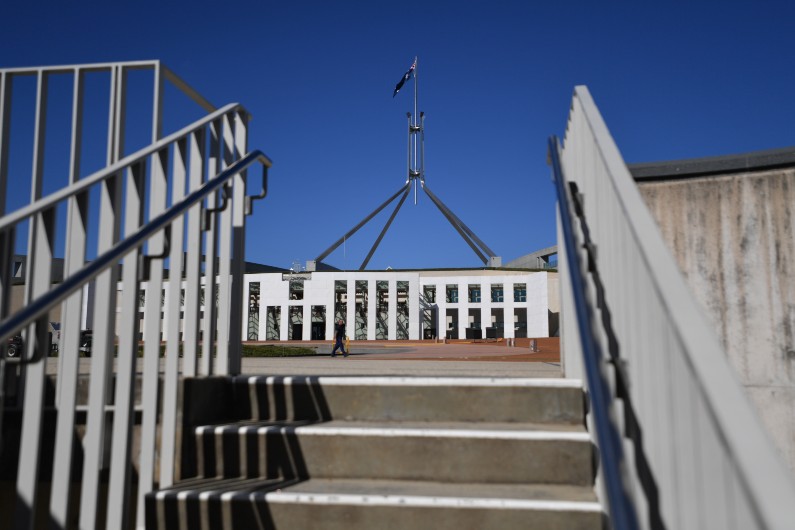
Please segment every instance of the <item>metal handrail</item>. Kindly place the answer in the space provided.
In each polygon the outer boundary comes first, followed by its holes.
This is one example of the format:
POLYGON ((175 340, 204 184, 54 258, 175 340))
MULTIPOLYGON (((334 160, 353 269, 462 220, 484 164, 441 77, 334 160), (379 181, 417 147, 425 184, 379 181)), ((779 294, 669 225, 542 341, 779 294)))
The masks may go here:
MULTIPOLYGON (((737 518, 743 528, 791 528, 795 517, 795 483, 776 453, 747 397, 742 390, 712 329, 686 283, 586 87, 575 88, 564 146, 559 154, 570 182, 576 184, 588 201, 586 212, 592 239, 589 257, 603 275, 603 287, 613 303, 615 337, 621 348, 621 358, 612 361, 618 370, 627 369, 629 399, 637 406, 639 424, 644 427, 649 459, 645 469, 637 459, 626 487, 637 490, 645 475, 654 479, 659 488, 660 521, 678 527, 703 527, 705 520, 726 521, 737 518)), ((574 339, 563 351, 564 363, 572 362, 572 372, 577 373, 577 359, 568 355, 585 345, 574 339)), ((563 268, 576 268, 574 262, 582 251, 564 245, 563 268)), ((655 508, 639 495, 633 497, 639 516, 655 508)), ((627 437, 637 428, 626 415, 628 407, 617 406, 615 412, 625 412, 624 427, 627 437)), ((572 283, 567 303, 579 293, 577 287, 572 283)), ((605 345, 601 328, 596 338, 605 345)))
MULTIPOLYGON (((615 426, 610 419, 609 404, 611 397, 605 386, 599 367, 604 357, 600 344, 596 339, 593 324, 595 317, 591 304, 586 300, 586 282, 578 263, 573 263, 567 267, 571 284, 575 307, 576 319, 583 351, 583 359, 597 438, 601 465, 604 475, 610 509, 611 523, 618 530, 638 528, 636 511, 624 488, 621 472, 624 462, 623 452, 619 435, 615 426)), ((563 242, 568 256, 578 256, 578 242, 572 226, 572 214, 559 157, 558 138, 553 136, 548 143, 548 150, 553 171, 552 172, 560 210, 560 219, 563 242)))
MULTIPOLYGON (((246 215, 251 213, 253 202, 267 194, 267 172, 271 162, 261 151, 248 151, 248 112, 236 103, 217 109, 157 61, 66 66, 0 69, 0 178, 7 180, 13 80, 25 76, 36 77, 36 104, 31 203, 7 215, 0 207, 0 246, 3 253, 0 342, 21 329, 27 348, 20 360, 0 358, 0 369, 20 374, 20 385, 13 395, 23 408, 14 521, 18 527, 29 527, 46 500, 39 493, 45 455, 43 426, 47 365, 44 361, 48 316, 62 312, 55 400, 58 409, 48 514, 53 525, 66 528, 79 512, 80 528, 99 526, 97 506, 107 501, 106 526, 117 529, 134 509, 138 526, 143 526, 145 497, 156 486, 167 487, 178 477, 177 450, 179 376, 239 373, 239 343, 242 315, 246 215), (67 187, 42 198, 44 145, 50 76, 73 74, 71 144, 67 187), (80 179, 86 76, 110 73, 106 168, 80 179), (127 73, 148 68, 154 71, 151 144, 122 159, 127 108, 127 73), (90 328, 94 333, 81 484, 73 484, 79 372, 79 332, 90 328), (210 114, 162 139, 163 85, 169 81, 210 114), (11 251, 21 225, 29 222, 24 307, 10 316, 11 251), (56 211, 67 206, 64 280, 56 285, 50 280, 61 235, 56 211), (141 384, 137 494, 132 493, 131 440, 139 405, 133 388, 139 379, 141 384), (97 259, 86 261, 93 208, 89 192, 99 189, 97 259), (261 186, 253 183, 246 170, 256 162, 263 165, 261 186), (159 305, 161 292, 171 292, 165 313, 159 305), (114 405, 112 428, 106 423, 107 403, 114 405), (200 294, 218 302, 200 310, 200 294), (109 483, 107 496, 100 486, 107 469, 109 483), (166 339, 165 367, 161 366, 161 342, 166 339), (142 371, 137 365, 138 348, 143 345, 142 371), (141 290, 148 294, 144 308, 138 305, 141 290), (178 294, 182 288, 187 294, 183 308, 178 294), (166 260, 170 261, 171 275, 166 282, 166 260), (218 200, 221 189, 226 200, 218 200)), ((0 385, 0 406, 5 397, 0 385)))
MULTIPOLYGON (((262 151, 254 150, 230 166, 157 217, 146 224, 133 234, 118 243, 110 250, 89 263, 83 268, 12 316, 0 322, 0 343, 6 340, 22 327, 32 322, 38 317, 46 313, 86 283, 97 276, 105 269, 118 263, 120 259, 134 249, 143 245, 150 236, 167 227, 172 221, 226 183, 230 178, 243 171, 255 162, 260 162, 263 167, 263 189, 266 189, 267 170, 273 163, 262 151)), ((126 160, 133 157, 132 163, 147 155, 131 155, 119 163, 94 175, 96 183, 107 170, 112 174, 119 170, 110 170, 126 160)), ((37 362, 43 357, 43 349, 39 348, 35 358, 26 361, 37 362)), ((157 150, 150 147, 143 150, 150 154, 157 150)), ((48 207, 44 205, 33 211, 30 215, 48 207)), ((207 117, 200 122, 207 123, 207 117)), ((5 225, 0 224, 0 229, 5 225)))
POLYGON ((231 103, 200 119, 188 126, 123 158, 117 162, 81 179, 67 187, 52 193, 26 206, 7 214, 0 219, 0 231, 5 229, 35 214, 45 210, 70 197, 76 195, 109 178, 140 161, 210 123, 228 113, 244 109, 239 103, 231 103))
POLYGON ((143 61, 135 61, 66 65, 61 65, 37 67, 20 67, 0 69, 0 72, 16 76, 37 75, 41 73, 54 74, 60 74, 74 72, 98 72, 120 67, 130 70, 153 69, 160 69, 166 78, 177 88, 190 98, 207 112, 213 112, 218 108, 158 60, 145 60, 143 61))

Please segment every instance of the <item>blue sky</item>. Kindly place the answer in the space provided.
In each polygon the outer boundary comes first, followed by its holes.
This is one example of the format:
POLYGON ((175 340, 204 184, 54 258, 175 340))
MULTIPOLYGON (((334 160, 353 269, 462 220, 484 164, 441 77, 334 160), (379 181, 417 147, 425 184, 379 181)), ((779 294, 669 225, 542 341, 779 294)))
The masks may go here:
MULTIPOLYGON (((359 1, 199 2, 17 2, 4 4, 0 18, 0 67, 159 59, 216 105, 240 101, 252 114, 249 147, 262 149, 274 160, 268 199, 257 204, 248 229, 247 259, 283 267, 315 257, 401 186, 406 177, 406 112, 412 107, 411 85, 393 99, 391 91, 416 54, 419 58, 420 107, 426 114, 426 181, 430 187, 470 228, 506 261, 555 243, 554 197, 545 155, 547 136, 563 134, 573 86, 587 84, 628 163, 720 155, 795 145, 795 32, 790 28, 795 9, 783 2, 672 2, 668 3, 453 1, 359 1)), ((407 201, 370 264, 369 268, 478 267, 481 262, 423 194, 417 206, 407 201)), ((325 260, 341 268, 358 268, 389 214, 387 210, 325 260)), ((28 193, 29 183, 11 183, 28 193)))

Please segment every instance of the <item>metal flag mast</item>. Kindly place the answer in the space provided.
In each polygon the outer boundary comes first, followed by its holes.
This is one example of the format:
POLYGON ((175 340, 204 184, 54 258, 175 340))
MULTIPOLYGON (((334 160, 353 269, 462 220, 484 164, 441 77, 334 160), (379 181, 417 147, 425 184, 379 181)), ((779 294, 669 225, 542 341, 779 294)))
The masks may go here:
POLYGON ((418 59, 416 56, 413 65, 414 91, 414 113, 407 113, 408 123, 408 175, 406 183, 414 183, 414 204, 417 205, 417 181, 424 184, 424 113, 419 113, 419 124, 418 121, 418 86, 417 69, 418 59), (418 134, 420 136, 419 143, 417 138, 418 134))
POLYGON ((418 187, 420 187, 485 265, 496 267, 501 266, 501 259, 462 222, 429 188, 425 182, 424 163, 424 112, 418 112, 418 90, 417 71, 418 60, 416 56, 412 65, 395 88, 393 98, 399 91, 405 82, 414 77, 414 113, 408 112, 407 179, 401 188, 321 254, 314 261, 307 264, 307 270, 315 270, 322 261, 400 195, 400 199, 358 270, 364 270, 372 257, 411 190, 412 184, 414 185, 414 203, 417 204, 418 187))

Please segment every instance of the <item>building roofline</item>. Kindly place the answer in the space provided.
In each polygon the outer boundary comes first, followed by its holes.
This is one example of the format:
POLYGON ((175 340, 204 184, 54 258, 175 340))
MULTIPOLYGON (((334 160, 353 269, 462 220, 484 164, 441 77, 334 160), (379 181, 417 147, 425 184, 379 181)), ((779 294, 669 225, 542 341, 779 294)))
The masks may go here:
POLYGON ((668 180, 700 177, 711 175, 763 170, 795 166, 795 147, 783 148, 720 156, 657 162, 633 164, 627 164, 634 179, 638 181, 668 180))
POLYGON ((454 272, 479 271, 483 271, 530 272, 550 272, 554 269, 542 268, 517 268, 502 266, 504 267, 469 267, 457 268, 453 267, 431 268, 386 269, 384 270, 357 270, 359 269, 345 270, 341 269, 324 271, 312 271, 312 274, 321 273, 386 273, 419 272, 441 272, 450 271, 454 272))

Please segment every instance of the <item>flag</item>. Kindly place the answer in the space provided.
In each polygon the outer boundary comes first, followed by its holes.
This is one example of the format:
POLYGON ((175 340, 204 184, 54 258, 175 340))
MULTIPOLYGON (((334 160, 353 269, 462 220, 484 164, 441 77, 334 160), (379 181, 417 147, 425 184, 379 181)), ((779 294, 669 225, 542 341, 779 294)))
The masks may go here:
POLYGON ((417 59, 415 58, 414 62, 396 85, 393 94, 393 99, 399 91, 407 80, 409 80, 412 74, 416 67, 417 63, 417 59))

